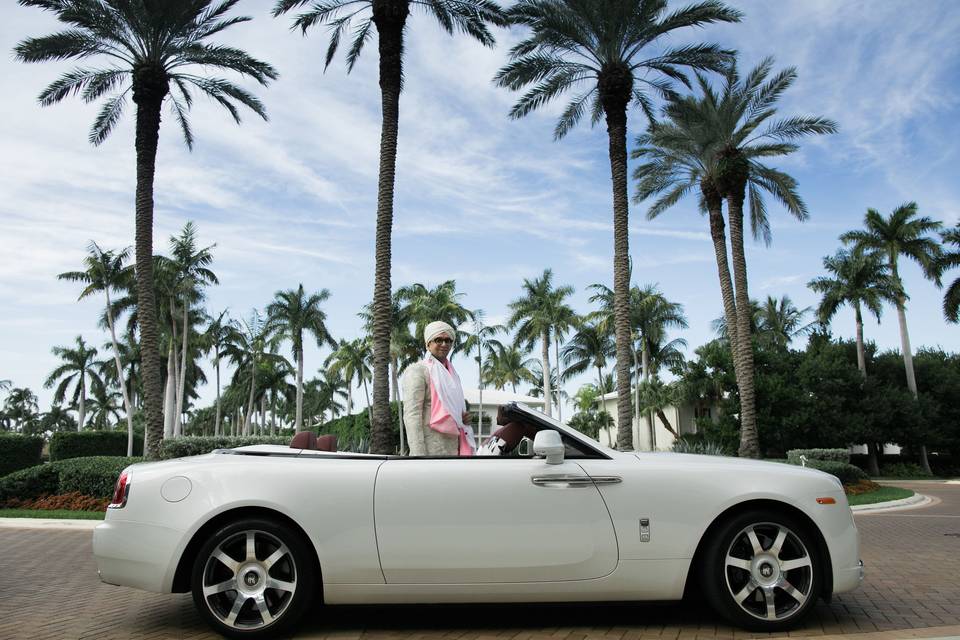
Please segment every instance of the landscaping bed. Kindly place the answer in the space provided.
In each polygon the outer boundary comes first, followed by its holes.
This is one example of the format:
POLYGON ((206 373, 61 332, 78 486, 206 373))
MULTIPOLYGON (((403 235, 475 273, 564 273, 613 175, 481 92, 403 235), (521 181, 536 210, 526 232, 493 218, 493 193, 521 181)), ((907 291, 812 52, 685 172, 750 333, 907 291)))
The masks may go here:
POLYGON ((60 509, 52 510, 30 509, 5 509, 0 509, 0 518, 27 518, 50 519, 72 519, 95 520, 103 520, 105 516, 105 511, 77 511, 60 509))

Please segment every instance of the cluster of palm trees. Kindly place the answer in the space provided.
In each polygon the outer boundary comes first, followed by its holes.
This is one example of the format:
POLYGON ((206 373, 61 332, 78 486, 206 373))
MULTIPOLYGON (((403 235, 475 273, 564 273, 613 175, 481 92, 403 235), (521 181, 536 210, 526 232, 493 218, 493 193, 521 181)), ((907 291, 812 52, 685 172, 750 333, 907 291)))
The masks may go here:
MULTIPOLYGON (((423 10, 450 34, 466 34, 487 47, 495 44, 491 26, 524 29, 525 37, 509 51, 509 60, 493 80, 501 87, 525 91, 509 114, 518 119, 564 95, 574 93, 554 130, 560 140, 588 113, 592 125, 604 121, 608 131, 614 237, 612 303, 609 309, 614 336, 619 420, 618 447, 632 447, 630 373, 634 364, 628 234, 628 114, 638 106, 649 127, 636 141, 638 200, 659 195, 648 215, 654 218, 696 188, 701 207, 708 215, 741 400, 742 455, 758 456, 750 325, 751 312, 744 250, 743 203, 748 200, 752 235, 769 243, 771 233, 761 192, 767 191, 800 220, 808 215, 792 177, 763 163, 763 159, 792 153, 803 135, 832 133, 837 125, 821 117, 776 118, 776 101, 797 76, 792 68, 773 74, 769 59, 742 78, 737 72, 734 52, 709 42, 662 48, 661 42, 684 28, 741 20, 743 15, 720 0, 703 0, 673 10, 665 0, 519 0, 506 11, 492 0, 278 0, 272 12, 277 18, 294 12, 293 27, 305 34, 321 26, 330 30, 324 65, 329 66, 347 36, 346 69, 351 70, 375 31, 378 43, 382 120, 377 201, 373 300, 368 312, 372 343, 372 451, 383 453, 390 447, 390 381, 398 360, 393 343, 397 306, 391 283, 391 240, 404 46, 411 10, 423 10), (719 90, 710 85, 712 72, 723 78, 719 90), (730 261, 727 256, 726 227, 730 230, 730 261), (658 115, 656 101, 665 105, 658 115)), ((236 72, 265 86, 279 76, 272 66, 236 48, 210 43, 211 36, 250 18, 230 15, 237 0, 164 0, 20 0, 20 4, 50 11, 68 28, 58 33, 23 40, 14 51, 23 62, 94 58, 105 66, 70 70, 40 93, 41 104, 50 105, 74 93, 87 102, 104 101, 89 136, 94 145, 101 143, 117 125, 129 97, 136 106, 136 191, 135 294, 149 456, 166 431, 179 429, 186 386, 193 374, 186 366, 190 317, 185 293, 173 296, 169 311, 182 319, 166 318, 171 330, 181 327, 179 363, 174 349, 167 345, 167 391, 163 393, 162 340, 167 308, 156 298, 152 238, 155 169, 162 106, 167 103, 189 148, 195 140, 187 117, 196 93, 209 96, 239 122, 239 105, 266 119, 265 108, 257 97, 231 81, 208 75, 211 70, 236 72)), ((548 342, 564 332, 562 322, 545 332, 539 318, 522 327, 526 346, 540 342, 543 385, 548 398, 552 393, 548 342)), ((263 339, 266 323, 246 326, 253 351, 263 339)), ((257 357, 250 357, 251 387, 255 387, 257 357)))

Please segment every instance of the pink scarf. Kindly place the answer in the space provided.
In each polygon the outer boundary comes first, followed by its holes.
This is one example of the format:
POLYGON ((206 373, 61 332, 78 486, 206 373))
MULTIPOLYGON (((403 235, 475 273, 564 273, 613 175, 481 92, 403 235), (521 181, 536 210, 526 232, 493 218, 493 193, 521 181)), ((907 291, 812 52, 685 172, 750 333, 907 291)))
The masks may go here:
POLYGON ((451 363, 447 361, 445 366, 430 353, 424 360, 430 374, 431 407, 430 428, 442 433, 459 436, 459 456, 473 456, 476 449, 476 443, 472 427, 463 422, 462 414, 465 410, 465 403, 461 382, 451 363))

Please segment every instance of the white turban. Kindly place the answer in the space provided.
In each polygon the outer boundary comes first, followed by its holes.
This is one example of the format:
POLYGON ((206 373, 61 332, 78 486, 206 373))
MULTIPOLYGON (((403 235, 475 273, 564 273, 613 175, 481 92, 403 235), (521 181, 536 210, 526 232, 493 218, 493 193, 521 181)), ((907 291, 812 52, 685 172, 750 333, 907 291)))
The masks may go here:
POLYGON ((441 334, 446 333, 448 337, 455 340, 456 338, 456 332, 452 326, 445 322, 441 321, 435 321, 428 324, 425 328, 423 337, 425 345, 429 345, 429 342, 441 334))

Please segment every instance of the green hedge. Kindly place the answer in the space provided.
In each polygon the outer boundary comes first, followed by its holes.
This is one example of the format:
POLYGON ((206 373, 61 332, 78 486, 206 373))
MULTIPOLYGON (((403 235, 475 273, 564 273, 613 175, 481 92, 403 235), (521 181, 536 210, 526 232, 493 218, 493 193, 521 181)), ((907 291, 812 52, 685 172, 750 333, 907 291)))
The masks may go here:
MULTIPOLYGON (((53 434, 50 444, 50 460, 54 461, 75 458, 94 456, 126 456, 128 435, 125 431, 118 431, 57 432, 53 434)), ((142 456, 143 438, 134 433, 134 456, 142 456)))
POLYGON ((42 437, 36 436, 26 436, 18 434, 0 434, 0 477, 4 476, 15 471, 37 465, 41 462, 41 454, 44 442, 42 437))
POLYGON ((848 449, 834 448, 828 449, 818 448, 812 449, 795 449, 787 451, 787 459, 790 464, 800 464, 800 456, 806 456, 808 463, 812 460, 839 462, 849 464, 851 455, 848 449))
MULTIPOLYGON (((842 462, 811 459, 806 462, 806 467, 819 470, 835 476, 844 484, 855 484, 860 481, 869 479, 866 473, 861 469, 854 465, 842 462)), ((799 461, 789 463, 799 465, 799 461)))
MULTIPOLYGON (((369 446, 370 436, 370 421, 368 409, 364 409, 359 413, 343 416, 327 422, 313 429, 318 435, 327 434, 335 435, 337 439, 337 449, 343 451, 366 452, 369 446)), ((394 449, 399 450, 399 404, 392 401, 390 405, 391 411, 391 436, 394 449)))
POLYGON ((167 459, 206 454, 216 449, 229 448, 260 444, 289 445, 291 438, 287 436, 185 436, 185 437, 166 439, 161 444, 159 458, 167 459))
POLYGON ((103 498, 112 496, 115 483, 121 471, 141 458, 113 457, 101 456, 99 457, 73 458, 32 467, 15 472, 0 479, 0 503, 12 498, 31 499, 46 494, 56 495, 75 491, 94 497, 103 498))

